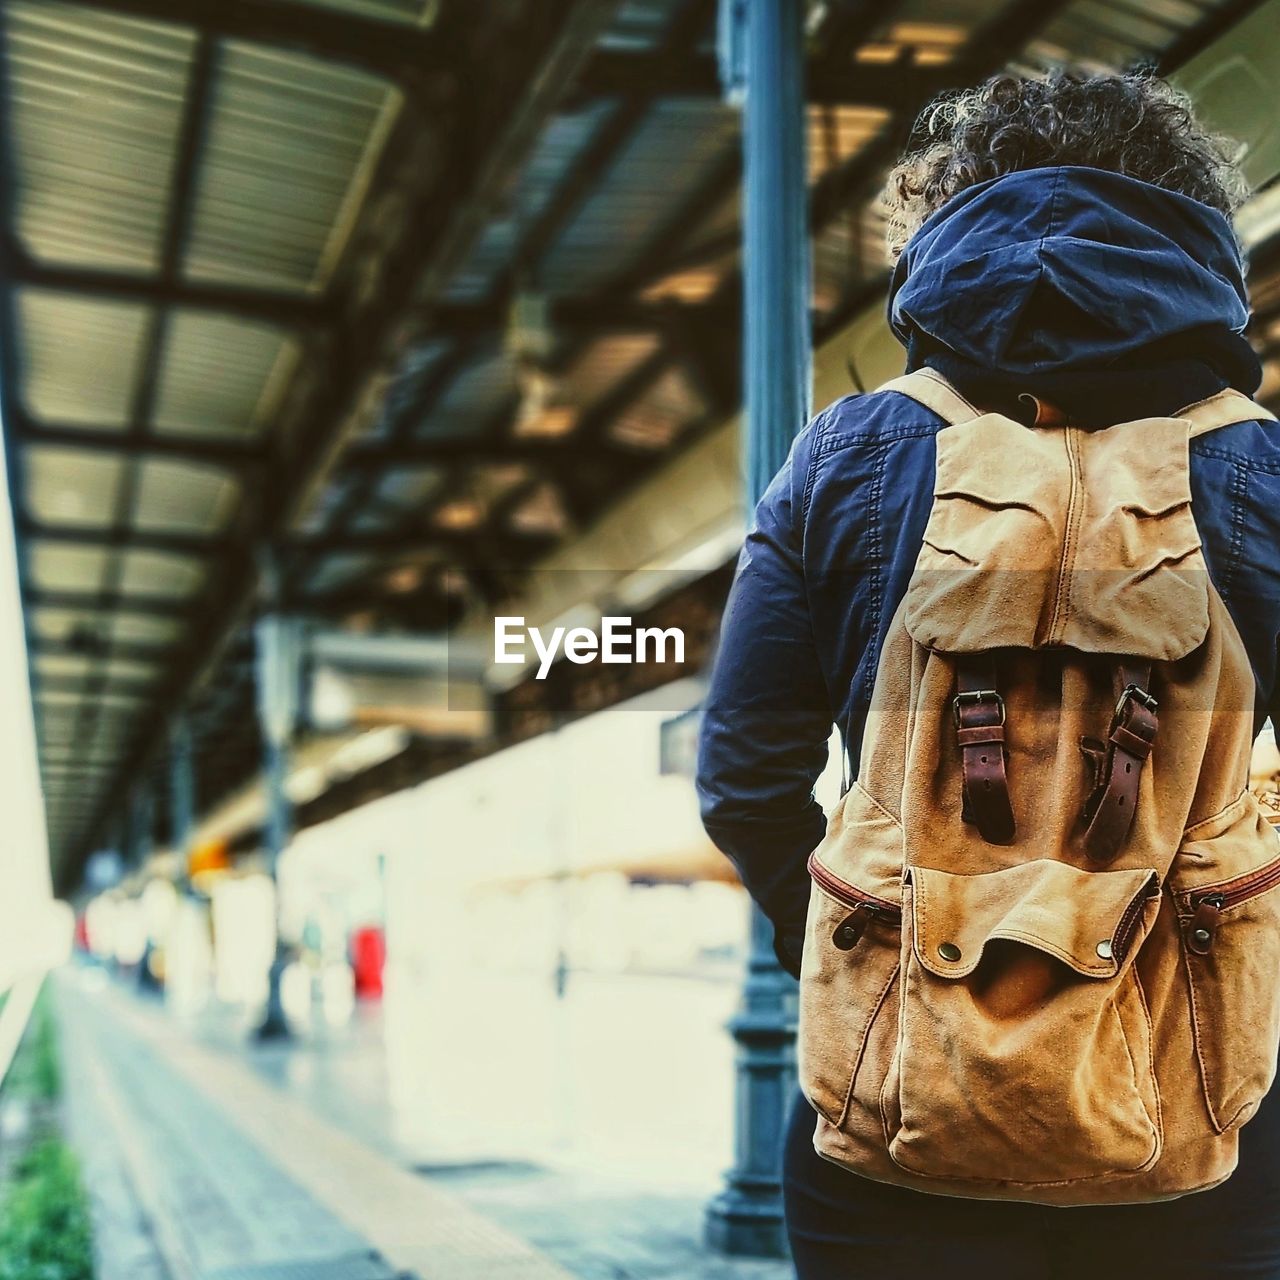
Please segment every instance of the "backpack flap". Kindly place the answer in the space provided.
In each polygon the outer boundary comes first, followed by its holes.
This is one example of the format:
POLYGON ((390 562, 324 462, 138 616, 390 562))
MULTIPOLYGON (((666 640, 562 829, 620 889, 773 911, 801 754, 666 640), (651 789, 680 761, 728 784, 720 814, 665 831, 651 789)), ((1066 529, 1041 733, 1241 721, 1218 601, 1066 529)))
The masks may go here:
POLYGON ((1051 859, 1037 859, 984 874, 960 875, 914 865, 911 870, 915 957, 935 977, 956 980, 969 977, 981 962, 990 942, 1001 938, 1053 957, 1082 977, 1114 978, 1139 936, 1144 904, 1158 893, 1158 878, 1150 869, 1088 871, 1051 859))
POLYGON ((1147 419, 1088 432, 1072 426, 1030 428, 996 413, 938 432, 934 502, 905 603, 904 622, 913 639, 930 649, 957 655, 1009 648, 1069 647, 1085 652, 1170 661, 1187 655, 1205 639, 1209 619, 1209 581, 1192 515, 1188 468, 1188 422, 1183 419, 1147 419))

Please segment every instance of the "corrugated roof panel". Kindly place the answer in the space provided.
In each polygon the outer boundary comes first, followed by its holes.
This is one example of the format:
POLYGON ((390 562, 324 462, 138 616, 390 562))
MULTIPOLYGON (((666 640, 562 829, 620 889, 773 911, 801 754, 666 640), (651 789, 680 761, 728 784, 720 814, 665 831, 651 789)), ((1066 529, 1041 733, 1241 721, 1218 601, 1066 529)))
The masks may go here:
POLYGON ((40 520, 52 524, 73 525, 91 528, 109 525, 113 518, 120 484, 125 471, 125 463, 122 457, 86 453, 72 449, 28 446, 24 451, 25 501, 30 512, 40 520))
POLYGON ((42 738, 61 738, 74 724, 79 697, 76 693, 65 691, 51 691, 47 689, 38 689, 36 697, 42 709, 38 730, 42 738))
POLYGON ((300 353, 296 340, 279 330, 225 317, 188 311, 176 313, 170 323, 154 419, 156 429, 227 435, 249 435, 260 430, 276 406, 300 353))
POLYGON ((453 301, 474 301, 488 296, 499 275, 509 269, 513 250, 537 221, 559 189, 574 161, 617 105, 607 100, 552 118, 514 186, 503 213, 486 225, 461 270, 456 273, 446 294, 453 301))
POLYGON ((878 202, 851 208, 848 215, 834 220, 813 242, 814 286, 814 306, 820 313, 842 304, 847 294, 875 280, 884 281, 889 265, 886 232, 886 213, 878 202))
POLYGON ((87 656, 66 654, 37 654, 32 662, 37 675, 60 677, 86 677, 94 670, 95 660, 87 656))
POLYGON ((470 366, 453 381, 419 430, 420 436, 445 437, 475 434, 490 428, 500 410, 519 393, 514 363, 506 353, 500 352, 470 366))
POLYGON ((114 754, 114 749, 120 747, 131 732, 136 722, 136 717, 115 710, 105 711, 96 718, 97 730, 93 740, 95 745, 101 748, 106 748, 114 754))
POLYGON ((570 366, 557 389, 557 397, 580 407, 591 405, 606 394, 656 352, 660 344, 658 334, 646 333, 609 338, 595 342, 570 366))
POLYGON ((194 34, 181 28, 157 25, 47 0, 43 3, 9 3, 5 10, 13 160, 16 180, 16 222, 20 238, 37 258, 102 267, 153 269, 157 267, 194 34))
MULTIPOLYGON (((696 263, 656 278, 653 283, 644 289, 641 295, 646 301, 672 300, 688 304, 704 302, 714 295, 737 264, 740 256, 735 248, 721 254, 708 257, 696 263)), ((695 239, 691 243, 695 245, 700 242, 695 239)))
POLYGON ((888 11, 885 21, 874 30, 871 38, 854 51, 854 63, 891 63, 908 54, 917 64, 934 65, 951 61, 958 53, 973 30, 996 15, 989 0, 902 0, 888 11))
POLYGON ((829 171, 846 163, 882 134, 892 121, 891 112, 878 108, 822 106, 808 108, 808 166, 810 183, 814 182, 829 171))
POLYGON ((207 575, 207 567, 198 560, 165 552, 131 550, 121 553, 120 588, 127 593, 140 593, 178 597, 189 597, 199 589, 207 575))
POLYGON ((139 529, 189 531, 213 531, 221 528, 231 515, 240 490, 240 485, 223 470, 186 463, 151 459, 140 464, 134 523, 139 529))
POLYGON ((28 544, 30 577, 37 588, 53 591, 96 591, 101 589, 104 573, 110 553, 102 547, 53 544, 36 539, 28 544))
POLYGON ((329 556, 319 563, 309 580, 309 586, 313 592, 331 591, 348 583, 355 579, 367 576, 379 564, 376 558, 363 555, 342 554, 329 556))
POLYGON ((109 657, 99 663, 99 671, 109 679, 127 680, 133 682, 147 682, 162 674, 163 668, 160 663, 142 662, 131 658, 109 657))
POLYGON ((308 289, 323 287, 349 234, 353 218, 400 98, 382 79, 299 54, 229 42, 223 50, 184 270, 189 277, 308 289))
POLYGON ((443 472, 437 467, 411 467, 392 471, 382 477, 376 486, 375 501, 396 512, 405 512, 421 505, 437 490, 443 478, 443 472))
POLYGON ((706 412, 706 404, 694 390, 682 371, 672 370, 662 376, 651 389, 630 405, 608 428, 609 437, 623 443, 647 449, 660 449, 669 446, 697 417, 706 412))
POLYGON ((148 310, 138 305, 84 300, 71 295, 23 288, 17 295, 21 372, 20 397, 37 420, 105 427, 123 427, 128 421, 142 341, 147 328, 148 310))
POLYGON ((33 633, 41 639, 60 641, 70 638, 73 634, 87 632, 98 635, 105 623, 107 614, 95 610, 67 609, 48 607, 39 607, 30 611, 28 615, 33 633))
POLYGON ((1067 59, 1099 68, 1131 65, 1138 61, 1155 59, 1176 37, 1221 7, 1223 3, 1158 3, 1144 6, 1139 10, 1131 6, 1100 3, 1095 0, 1079 0, 1060 13, 1028 48, 1028 60, 1042 64, 1067 59))
POLYGON ((117 610, 113 614, 105 635, 112 641, 127 644, 151 644, 158 645, 172 642, 178 638, 182 630, 182 625, 178 620, 126 612, 117 610))
POLYGON ((654 49, 683 0, 622 0, 610 25, 598 43, 605 48, 643 51, 654 49))
POLYGON ((629 264, 648 239, 676 216, 683 202, 729 145, 735 145, 739 124, 738 111, 716 101, 666 99, 657 102, 629 145, 623 149, 595 193, 562 236, 540 272, 540 282, 554 292, 583 292, 600 285, 629 264))

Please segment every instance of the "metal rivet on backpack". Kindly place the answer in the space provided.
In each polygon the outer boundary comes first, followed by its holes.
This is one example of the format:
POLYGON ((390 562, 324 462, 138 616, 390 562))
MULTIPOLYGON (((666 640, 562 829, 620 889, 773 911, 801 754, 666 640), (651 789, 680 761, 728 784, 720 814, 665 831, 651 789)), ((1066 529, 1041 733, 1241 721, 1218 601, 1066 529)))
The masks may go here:
POLYGON ((1110 960, 1113 958, 1113 949, 1111 940, 1104 939, 1097 944, 1096 949, 1096 953, 1101 959, 1110 960))
POLYGON ((1191 936, 1194 943, 1201 947, 1206 947, 1211 943, 1213 935, 1208 929, 1201 927, 1193 930, 1191 936))
POLYGON ((961 950, 957 945, 951 942, 944 942, 938 946, 938 953, 943 960, 950 962, 957 962, 961 957, 961 950))

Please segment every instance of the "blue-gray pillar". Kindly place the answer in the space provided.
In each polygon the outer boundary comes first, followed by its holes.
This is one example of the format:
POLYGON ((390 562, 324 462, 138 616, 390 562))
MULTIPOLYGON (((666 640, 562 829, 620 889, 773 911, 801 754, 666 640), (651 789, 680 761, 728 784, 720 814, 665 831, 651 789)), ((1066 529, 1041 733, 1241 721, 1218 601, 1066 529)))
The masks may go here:
POLYGON ((136 870, 145 865, 153 850, 154 800, 150 780, 144 777, 136 786, 129 802, 125 828, 126 836, 125 863, 129 869, 136 870))
MULTIPOLYGON (((808 232, 805 111, 803 77, 803 5, 797 0, 744 0, 721 11, 737 15, 739 44, 745 89, 744 150, 744 456, 748 503, 751 509, 785 459, 793 438, 809 417, 811 388, 810 267, 808 232)), ((747 974, 741 1007, 730 1026, 738 1047, 735 1163, 722 1193, 708 1207, 707 1234, 710 1245, 734 1255, 785 1256, 787 1251, 781 1199, 780 1158, 787 1114, 795 1088, 796 985, 773 957, 771 926, 753 906, 747 974)))
POLYGON ((189 721, 185 715, 180 715, 173 725, 170 736, 169 778, 170 844, 180 861, 179 883, 184 886, 188 881, 190 849, 194 829, 195 809, 193 743, 189 721))
POLYGON ((278 929, 278 864, 290 838, 293 814, 287 791, 290 747, 298 713, 298 631, 295 621, 275 612, 260 617, 256 630, 256 673, 259 718, 263 747, 262 774, 266 811, 262 838, 270 872, 277 889, 277 932, 275 954, 269 973, 268 996, 264 1017, 255 1034, 261 1039, 279 1039, 291 1035, 281 999, 281 980, 289 958, 278 929))
MULTIPOLYGON (((130 806, 127 864, 133 871, 145 867, 154 849, 155 795, 150 777, 144 775, 134 791, 130 806)), ((140 988, 147 991, 155 991, 159 984, 152 968, 154 944, 148 933, 137 970, 136 979, 140 988)))

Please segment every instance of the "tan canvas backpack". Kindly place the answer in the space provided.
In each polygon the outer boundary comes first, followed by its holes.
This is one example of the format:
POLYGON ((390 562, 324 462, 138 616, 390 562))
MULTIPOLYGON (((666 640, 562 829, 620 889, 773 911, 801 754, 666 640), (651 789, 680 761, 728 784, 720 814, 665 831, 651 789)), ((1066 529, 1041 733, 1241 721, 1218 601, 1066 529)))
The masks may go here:
POLYGON ((1238 1135, 1273 1080, 1280 1034, 1280 841, 1248 789, 1255 683, 1241 638, 1208 576, 1190 506, 1189 438, 1270 413, 1229 391, 1170 416, 1087 430, 1068 424, 1030 426, 973 408, 937 376, 925 371, 886 384, 941 414, 933 505, 913 578, 884 643, 857 777, 810 861, 813 889, 803 958, 799 1053, 802 1088, 819 1115, 814 1144, 821 1155, 876 1179, 952 1195, 1065 1205, 1162 1199, 1218 1184, 1235 1168, 1238 1135))

